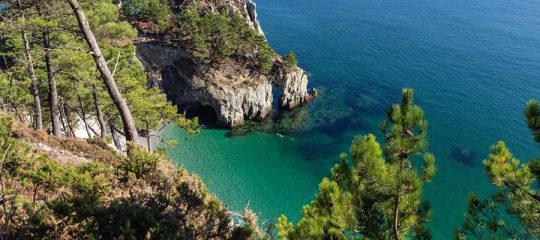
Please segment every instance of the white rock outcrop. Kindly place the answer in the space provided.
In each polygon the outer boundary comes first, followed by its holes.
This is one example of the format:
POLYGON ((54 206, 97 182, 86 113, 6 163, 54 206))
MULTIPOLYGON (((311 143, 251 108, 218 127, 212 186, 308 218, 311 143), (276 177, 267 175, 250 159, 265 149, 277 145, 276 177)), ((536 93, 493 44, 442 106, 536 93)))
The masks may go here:
MULTIPOLYGON (((305 71, 299 67, 287 68, 283 66, 281 57, 276 55, 272 71, 268 74, 260 74, 248 66, 230 59, 220 63, 211 65, 201 64, 189 53, 180 46, 173 43, 149 38, 139 38, 136 51, 137 56, 143 64, 148 75, 150 87, 159 86, 171 101, 178 106, 181 111, 195 109, 201 107, 210 107, 215 113, 219 123, 228 127, 232 127, 244 124, 245 120, 252 119, 262 119, 271 114, 273 97, 272 86, 280 87, 281 93, 279 106, 283 109, 288 110, 301 105, 312 98, 307 90, 308 80, 305 71)), ((232 11, 239 11, 248 24, 264 36, 263 32, 257 19, 256 4, 250 0, 223 0, 232 11)), ((209 9, 216 9, 213 5, 209 3, 209 9)))

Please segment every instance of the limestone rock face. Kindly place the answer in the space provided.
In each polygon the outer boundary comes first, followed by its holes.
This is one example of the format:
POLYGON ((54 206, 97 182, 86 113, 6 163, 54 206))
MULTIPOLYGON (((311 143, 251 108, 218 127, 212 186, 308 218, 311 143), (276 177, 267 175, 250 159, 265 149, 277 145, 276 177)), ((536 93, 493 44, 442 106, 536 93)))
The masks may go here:
POLYGON ((296 66, 292 69, 287 69, 281 66, 272 76, 274 83, 281 89, 282 93, 280 99, 280 106, 284 109, 289 110, 294 108, 310 100, 313 97, 307 92, 308 79, 306 74, 304 70, 296 66))
MULTIPOLYGON (((274 58, 274 66, 269 74, 261 74, 248 62, 238 62, 232 59, 210 65, 201 63, 188 52, 178 43, 150 38, 140 37, 137 42, 136 54, 144 66, 149 79, 148 87, 159 87, 173 103, 179 106, 180 111, 188 111, 202 107, 211 108, 215 113, 219 123, 228 127, 232 127, 244 124, 245 120, 254 119, 262 119, 271 114, 273 97, 272 86, 277 86, 281 91, 280 102, 279 106, 283 109, 288 110, 301 105, 312 98, 307 91, 308 80, 305 71, 298 67, 287 68, 283 66, 281 57, 276 54, 274 58)), ((257 18, 256 7, 255 3, 250 0, 223 0, 218 4, 227 4, 229 9, 235 13, 239 12, 245 19, 247 24, 264 36, 257 18)), ((215 1, 200 0, 202 4, 213 12, 219 7, 215 1)), ((173 0, 173 10, 178 11, 185 0, 173 0)))
POLYGON ((246 119, 262 119, 272 112, 272 86, 268 77, 254 73, 234 62, 220 64, 216 66, 198 66, 192 56, 180 47, 165 45, 158 43, 144 43, 137 45, 137 55, 145 67, 150 83, 161 88, 172 102, 179 106, 182 111, 204 106, 210 107, 214 110, 220 123, 226 126, 231 127, 243 124, 246 119))
POLYGON ((180 47, 156 42, 137 44, 137 55, 143 64, 149 78, 149 85, 158 87, 164 91, 168 98, 182 110, 188 110, 200 107, 209 107, 214 110, 219 121, 224 126, 231 127, 242 125, 247 119, 263 119, 271 113, 273 100, 272 85, 278 86, 281 91, 280 105, 283 109, 288 110, 297 107, 310 100, 311 96, 307 90, 308 80, 304 70, 298 67, 291 69, 286 69, 276 62, 274 69, 269 75, 262 75, 232 61, 221 63, 216 66, 199 66, 194 57, 180 47))
POLYGON ((264 36, 264 33, 261 27, 257 18, 256 5, 252 0, 245 0, 245 10, 247 13, 248 20, 248 24, 252 27, 257 30, 259 34, 264 36))

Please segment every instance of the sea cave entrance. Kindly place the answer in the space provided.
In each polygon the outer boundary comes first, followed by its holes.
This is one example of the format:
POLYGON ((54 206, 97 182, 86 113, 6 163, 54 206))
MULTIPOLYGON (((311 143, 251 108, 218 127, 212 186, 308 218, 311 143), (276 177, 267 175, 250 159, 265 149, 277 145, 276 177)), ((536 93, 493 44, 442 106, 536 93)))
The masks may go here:
POLYGON ((186 112, 186 116, 187 118, 191 118, 198 117, 199 119, 199 123, 209 127, 214 127, 218 126, 219 121, 218 120, 217 113, 211 106, 205 105, 198 105, 191 107, 187 108, 186 112))

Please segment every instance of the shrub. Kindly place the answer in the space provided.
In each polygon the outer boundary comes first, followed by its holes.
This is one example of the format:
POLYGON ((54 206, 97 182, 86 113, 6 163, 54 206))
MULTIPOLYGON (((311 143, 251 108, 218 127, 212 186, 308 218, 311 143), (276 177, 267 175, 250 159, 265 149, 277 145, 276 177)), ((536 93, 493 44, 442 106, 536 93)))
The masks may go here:
POLYGON ((230 15, 225 8, 221 8, 218 14, 207 13, 195 2, 188 6, 179 17, 180 21, 180 34, 194 56, 206 63, 214 62, 218 62, 226 58, 237 56, 253 56, 258 63, 259 71, 264 74, 268 73, 271 69, 273 64, 272 59, 274 53, 273 50, 263 36, 259 35, 256 30, 250 27, 239 13, 230 15))
POLYGON ((161 157, 157 154, 150 153, 144 150, 140 147, 135 145, 129 145, 130 151, 128 151, 128 158, 121 163, 120 168, 124 177, 124 180, 127 180, 131 174, 134 174, 137 179, 141 178, 155 168, 156 164, 160 161, 161 157))
POLYGON ((170 24, 168 17, 170 11, 167 0, 129 0, 124 2, 124 14, 137 20, 141 20, 155 23, 157 30, 162 30, 168 27, 170 24))
POLYGON ((297 61, 295 53, 293 51, 289 51, 283 58, 283 62, 286 67, 291 68, 295 67, 297 65, 297 61))

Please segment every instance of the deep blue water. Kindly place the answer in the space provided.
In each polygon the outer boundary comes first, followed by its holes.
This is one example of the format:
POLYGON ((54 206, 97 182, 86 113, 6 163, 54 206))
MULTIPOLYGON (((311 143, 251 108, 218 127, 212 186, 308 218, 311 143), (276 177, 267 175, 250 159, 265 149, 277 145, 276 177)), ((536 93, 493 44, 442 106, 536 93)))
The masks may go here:
MULTIPOLYGON (((436 156, 439 171, 432 183, 425 186, 424 198, 431 202, 434 213, 431 228, 435 239, 448 239, 452 237, 453 230, 462 223, 469 192, 473 191, 487 197, 493 190, 482 167, 482 160, 488 155, 489 146, 503 139, 517 158, 527 160, 540 154, 540 148, 533 142, 522 113, 528 99, 540 97, 540 1, 528 0, 411 0, 407 1, 391 0, 257 0, 258 14, 264 31, 271 45, 281 54, 294 49, 301 66, 310 73, 310 85, 322 89, 320 98, 308 105, 301 118, 303 123, 298 131, 283 137, 275 134, 255 133, 247 136, 228 138, 225 130, 206 130, 199 136, 170 150, 170 154, 178 163, 199 174, 211 190, 233 209, 240 210, 247 204, 261 215, 262 219, 274 220, 282 212, 296 220, 300 215, 301 206, 313 198, 321 178, 328 175, 329 168, 338 161, 339 153, 347 150, 352 138, 356 135, 372 132, 380 136, 377 124, 384 119, 387 107, 399 101, 402 87, 413 87, 416 93, 416 103, 423 107, 429 124, 430 149, 436 156)), ((181 134, 178 129, 170 128, 163 135, 173 137, 181 134)))

